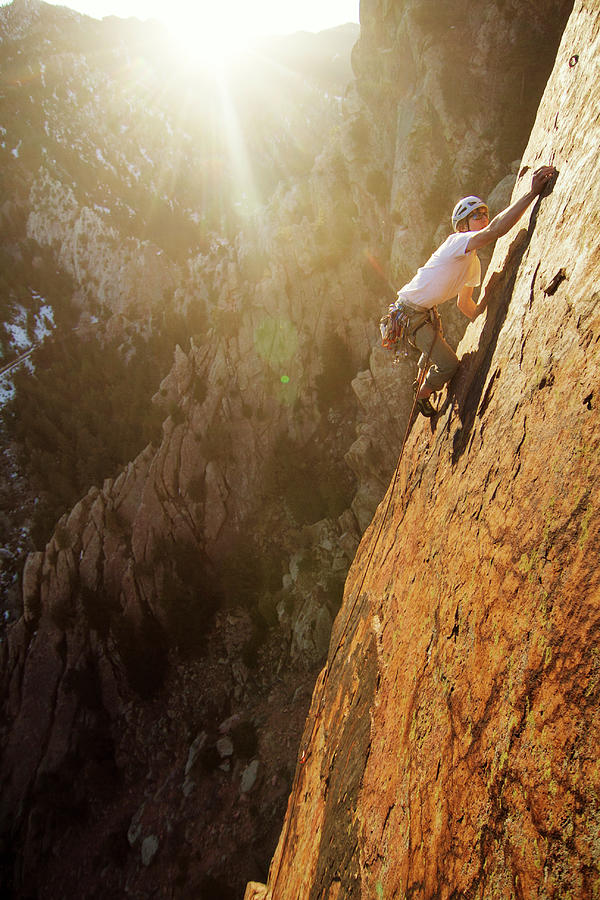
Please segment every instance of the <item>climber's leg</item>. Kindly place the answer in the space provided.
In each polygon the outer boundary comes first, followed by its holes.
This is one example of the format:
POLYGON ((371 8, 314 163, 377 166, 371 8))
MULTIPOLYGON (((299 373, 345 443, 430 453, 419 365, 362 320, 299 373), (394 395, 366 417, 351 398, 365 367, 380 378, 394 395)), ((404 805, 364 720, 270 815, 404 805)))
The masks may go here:
POLYGON ((419 360, 419 368, 425 367, 429 358, 431 364, 422 388, 419 392, 419 399, 428 397, 432 393, 441 389, 454 376, 459 364, 459 360, 452 348, 446 342, 440 333, 436 331, 431 323, 425 322, 412 336, 412 341, 422 354, 419 360))

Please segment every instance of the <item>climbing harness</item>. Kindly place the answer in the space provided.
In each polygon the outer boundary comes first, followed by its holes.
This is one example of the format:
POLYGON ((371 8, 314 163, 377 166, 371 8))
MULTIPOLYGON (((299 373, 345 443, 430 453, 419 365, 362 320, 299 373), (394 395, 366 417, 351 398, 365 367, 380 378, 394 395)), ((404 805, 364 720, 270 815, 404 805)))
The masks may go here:
MULTIPOLYGON (((291 812, 295 807, 299 792, 301 774, 310 756, 310 746, 324 707, 326 689, 329 673, 338 654, 343 646, 349 625, 361 595, 389 510, 399 475, 401 462, 405 446, 412 426, 417 404, 417 396, 425 380, 434 346, 439 333, 437 327, 424 366, 420 366, 415 384, 414 398, 403 439, 398 459, 389 490, 386 505, 380 520, 379 526, 359 585, 333 654, 324 667, 318 706, 312 721, 312 725, 296 767, 284 826, 285 830, 280 857, 271 892, 274 899, 283 860, 286 854, 290 833, 291 812)), ((439 316, 436 309, 435 315, 439 321, 439 316)))
MULTIPOLYGON (((428 309, 421 309, 412 306, 399 298, 390 305, 387 312, 380 320, 379 326, 381 335, 381 343, 383 347, 394 351, 394 358, 393 363, 398 364, 401 344, 404 343, 404 356, 407 357, 406 343, 415 349, 414 336, 424 325, 430 324, 436 332, 443 333, 441 319, 435 306, 428 309), (411 318, 416 314, 423 315, 423 319, 416 327, 411 327, 411 318)), ((430 358, 433 347, 433 343, 429 353, 430 358)))

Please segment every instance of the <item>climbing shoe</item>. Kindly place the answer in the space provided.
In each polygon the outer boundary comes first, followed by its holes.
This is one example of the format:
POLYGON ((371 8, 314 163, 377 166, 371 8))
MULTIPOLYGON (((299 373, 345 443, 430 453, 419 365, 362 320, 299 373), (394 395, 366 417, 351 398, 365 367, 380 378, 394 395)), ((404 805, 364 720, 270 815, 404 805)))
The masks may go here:
POLYGON ((416 407, 419 412, 425 417, 430 418, 435 415, 437 411, 428 398, 416 400, 416 407))

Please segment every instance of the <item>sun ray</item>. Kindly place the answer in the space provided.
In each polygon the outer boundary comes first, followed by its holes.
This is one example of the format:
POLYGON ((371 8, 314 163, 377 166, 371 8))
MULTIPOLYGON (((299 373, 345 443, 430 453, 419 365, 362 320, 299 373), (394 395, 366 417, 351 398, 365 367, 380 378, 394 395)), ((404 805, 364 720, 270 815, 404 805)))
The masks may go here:
POLYGON ((259 194, 256 185, 249 153, 247 147, 247 140, 242 129, 225 73, 221 71, 216 78, 221 105, 226 145, 232 169, 236 210, 243 215, 254 212, 259 204, 259 194))

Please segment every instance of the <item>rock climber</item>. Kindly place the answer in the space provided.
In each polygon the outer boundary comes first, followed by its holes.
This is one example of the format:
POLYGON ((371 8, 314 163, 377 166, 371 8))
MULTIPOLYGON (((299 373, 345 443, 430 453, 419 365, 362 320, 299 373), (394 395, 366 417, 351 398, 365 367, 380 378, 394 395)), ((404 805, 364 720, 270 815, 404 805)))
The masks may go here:
POLYGON ((431 395, 439 390, 452 378, 459 364, 456 354, 443 338, 437 306, 456 296, 458 307, 471 321, 483 312, 487 305, 484 296, 477 304, 472 299, 473 289, 481 282, 481 265, 476 251, 503 236, 514 226, 529 206, 556 174, 554 166, 541 166, 532 175, 531 190, 489 221, 487 204, 475 196, 468 196, 458 202, 452 214, 452 224, 454 231, 417 272, 413 279, 399 290, 397 301, 393 304, 397 316, 401 319, 408 341, 422 352, 419 368, 426 367, 428 359, 432 363, 416 397, 416 407, 426 418, 435 415, 436 411, 430 400, 431 395))

